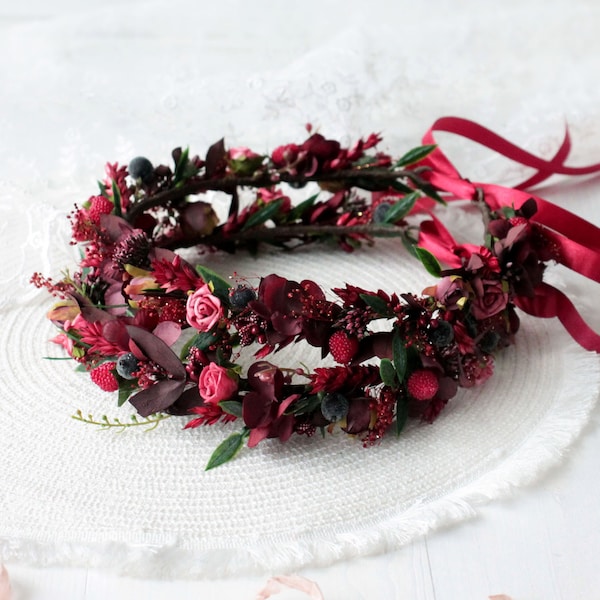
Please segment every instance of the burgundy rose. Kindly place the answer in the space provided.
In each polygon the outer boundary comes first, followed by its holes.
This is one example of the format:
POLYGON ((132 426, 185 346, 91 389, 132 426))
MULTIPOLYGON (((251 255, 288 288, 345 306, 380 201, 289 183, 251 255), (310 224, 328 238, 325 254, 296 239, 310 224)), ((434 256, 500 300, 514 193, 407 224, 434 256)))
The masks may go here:
POLYGON ((224 314, 221 302, 217 297, 213 295, 208 285, 205 284, 188 297, 186 306, 187 320, 190 325, 202 332, 206 332, 213 328, 219 320, 224 314))
POLYGON ((475 294, 471 304, 471 314, 478 320, 482 320, 492 316, 500 312, 506 308, 508 301, 508 293, 504 282, 496 280, 483 280, 476 278, 472 283, 475 294))
POLYGON ((238 385, 237 378, 227 369, 214 363, 209 363, 201 372, 198 385, 200 395, 206 403, 217 404, 221 401, 229 399, 238 391, 238 385))
POLYGON ((467 297, 467 293, 465 289, 465 283, 462 278, 454 276, 445 276, 435 287, 434 296, 443 306, 449 310, 452 310, 461 307, 461 300, 467 297))

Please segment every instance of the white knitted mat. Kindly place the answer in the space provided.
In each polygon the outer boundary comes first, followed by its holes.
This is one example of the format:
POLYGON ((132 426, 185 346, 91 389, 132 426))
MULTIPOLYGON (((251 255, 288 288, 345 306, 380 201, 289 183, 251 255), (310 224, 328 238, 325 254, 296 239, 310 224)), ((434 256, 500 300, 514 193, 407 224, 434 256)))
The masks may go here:
MULTIPOLYGON (((596 400, 600 374, 596 357, 578 348, 553 324, 525 318, 514 348, 507 349, 499 359, 495 376, 480 388, 460 393, 434 425, 411 424, 398 440, 393 435, 378 447, 367 449, 346 436, 296 437, 284 444, 272 439, 253 450, 245 449, 234 461, 210 472, 203 470, 210 454, 231 428, 217 427, 181 431, 186 419, 171 418, 149 433, 135 427, 126 431, 100 430, 69 418, 76 410, 128 420, 129 408, 117 409, 115 396, 101 391, 69 361, 51 361, 42 357, 61 354, 46 341, 54 332, 43 316, 50 300, 41 293, 19 307, 6 304, 1 308, 0 354, 0 557, 44 564, 93 565, 114 568, 127 574, 175 577, 213 576, 259 572, 280 572, 394 548, 435 527, 471 515, 478 503, 529 481, 554 462, 584 424, 596 400)), ((394 240, 383 240, 377 247, 354 255, 334 254, 326 250, 270 255, 257 261, 241 257, 234 262, 239 272, 273 271, 290 276, 299 273, 334 286, 345 279, 368 287, 419 291, 429 279, 394 240)), ((315 360, 297 347, 287 354, 287 364, 315 360)))

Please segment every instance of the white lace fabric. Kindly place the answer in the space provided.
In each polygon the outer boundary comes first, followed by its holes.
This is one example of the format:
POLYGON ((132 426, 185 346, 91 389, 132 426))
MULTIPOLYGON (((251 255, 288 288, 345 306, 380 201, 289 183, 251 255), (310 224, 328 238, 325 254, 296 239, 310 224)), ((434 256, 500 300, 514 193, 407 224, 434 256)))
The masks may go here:
MULTIPOLYGON (((592 22, 599 10, 585 1, 571 8, 568 16, 549 4, 542 31, 534 27, 533 9, 510 4, 505 14, 464 20, 440 1, 438 15, 428 12, 426 40, 422 29, 379 26, 386 18, 423 21, 417 8, 393 9, 391 15, 375 4, 367 27, 358 27, 363 13, 338 18, 345 25, 333 34, 330 21, 297 18, 300 35, 290 39, 283 28, 270 30, 273 47, 282 50, 269 62, 258 49, 260 36, 243 25, 249 9, 240 3, 232 27, 241 37, 222 32, 226 9, 203 16, 184 1, 105 8, 11 28, 0 44, 4 60, 0 73, 12 83, 0 99, 2 140, 0 147, 2 266, 0 281, 0 558, 35 563, 110 567, 132 575, 190 577, 285 571, 398 547, 438 526, 473 515, 478 504, 532 481, 557 462, 585 424, 597 399, 600 377, 598 358, 578 348, 556 323, 525 318, 515 346, 499 356, 495 376, 482 387, 461 393, 433 426, 412 424, 399 439, 391 437, 371 450, 345 436, 265 442, 214 471, 203 471, 209 456, 232 426, 181 431, 186 419, 170 418, 148 433, 138 428, 101 430, 70 419, 76 411, 127 421, 132 411, 96 387, 68 361, 43 359, 62 355, 48 340, 54 333, 44 316, 52 301, 27 283, 33 270, 56 276, 76 260, 65 215, 93 192, 106 160, 125 162, 139 153, 163 163, 177 144, 201 152, 224 134, 228 143, 268 151, 280 143, 302 139, 304 122, 312 122, 325 134, 349 140, 382 130, 386 150, 398 153, 413 147, 436 117, 452 113, 479 120, 534 151, 550 156, 568 118, 575 143, 574 165, 600 158, 597 93, 581 82, 581 72, 593 72, 599 55, 592 22), (542 43, 576 27, 578 33, 560 51, 541 59, 542 43), (547 75, 550 68, 561 72, 561 84, 547 75), (523 51, 538 59, 521 61, 523 51), (495 46, 487 48, 493 30, 495 46), (195 18, 181 18, 190 9, 195 18)), ((311 278, 328 288, 348 282, 371 289, 419 292, 432 281, 395 241, 383 240, 350 256, 323 248, 289 254, 266 253, 260 258, 211 256, 205 259, 225 276, 234 270, 252 277, 273 272, 292 278, 311 278)), ((517 179, 521 171, 471 145, 443 138, 464 175, 499 183, 517 179)), ((570 185, 566 201, 557 187, 548 189, 548 196, 600 223, 600 210, 588 187, 570 185)), ((593 308, 589 286, 556 270, 551 281, 569 289, 576 303, 593 308)), ((445 211, 453 230, 475 242, 480 229, 472 216, 445 211)), ((315 364, 315 356, 299 345, 273 360, 315 364)))

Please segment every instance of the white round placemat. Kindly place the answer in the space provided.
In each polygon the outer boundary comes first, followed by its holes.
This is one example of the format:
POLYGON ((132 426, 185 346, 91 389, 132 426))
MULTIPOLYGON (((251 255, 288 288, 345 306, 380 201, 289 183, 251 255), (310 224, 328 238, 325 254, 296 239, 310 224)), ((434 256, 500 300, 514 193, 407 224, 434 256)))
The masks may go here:
MULTIPOLYGON (((525 318, 515 346, 501 353, 494 376, 482 387, 461 392, 434 425, 412 423, 398 440, 392 435, 379 446, 364 449, 359 441, 340 436, 295 437, 285 444, 270 439, 254 450, 246 449, 232 462, 209 472, 203 470, 211 453, 232 427, 215 427, 181 431, 187 419, 170 418, 148 433, 137 427, 125 431, 101 430, 69 418, 77 411, 129 421, 130 408, 116 409, 116 396, 102 392, 69 361, 46 360, 44 356, 61 356, 46 340, 54 333, 44 317, 49 298, 38 293, 24 304, 3 306, 0 336, 0 490, 0 555, 7 559, 27 559, 39 563, 108 566, 128 574, 179 577, 286 571, 394 548, 439 524, 470 516, 478 503, 529 481, 555 461, 584 424, 597 396, 600 373, 596 357, 578 348, 554 324, 525 318)), ((234 261, 238 272, 275 272, 291 277, 300 275, 333 285, 345 280, 367 287, 419 291, 429 280, 396 240, 382 240, 378 247, 349 255, 324 249, 234 261)), ((275 361, 292 365, 316 360, 299 345, 275 361)), ((213 257, 221 269, 232 261, 213 257)))

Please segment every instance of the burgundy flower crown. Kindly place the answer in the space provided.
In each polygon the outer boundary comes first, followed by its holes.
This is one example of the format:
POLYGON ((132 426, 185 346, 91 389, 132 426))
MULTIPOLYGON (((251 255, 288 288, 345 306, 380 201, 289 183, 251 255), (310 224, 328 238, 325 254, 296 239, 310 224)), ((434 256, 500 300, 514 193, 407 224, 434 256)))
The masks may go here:
POLYGON ((600 229, 564 210, 521 190, 555 173, 584 174, 600 170, 600 165, 576 169, 564 166, 570 143, 568 135, 552 161, 538 159, 470 121, 448 117, 437 122, 419 146, 398 159, 375 149, 382 139, 375 133, 347 148, 312 131, 302 144, 286 144, 265 155, 243 148, 227 149, 221 139, 201 158, 179 148, 172 152, 173 166, 153 166, 147 158, 137 157, 126 167, 108 163, 99 191, 71 214, 73 244, 80 244, 82 257, 77 269, 57 282, 36 273, 31 280, 59 298, 47 316, 60 330, 55 339, 103 391, 118 392, 119 406, 128 400, 141 416, 128 423, 75 415, 77 419, 106 426, 155 425, 167 415, 191 415, 186 428, 236 421, 241 427, 218 446, 206 467, 211 468, 230 460, 246 442, 251 448, 266 438, 289 439, 291 435, 340 430, 360 439, 365 446, 373 445, 389 432, 401 433, 409 417, 432 423, 459 388, 480 384, 493 374, 494 353, 511 344, 520 324, 515 307, 541 317, 558 316, 573 336, 586 348, 600 351, 600 337, 585 324, 566 296, 543 281, 546 262, 557 261, 600 281, 600 229), (335 299, 312 280, 292 281, 272 273, 256 284, 227 279, 201 264, 192 266, 174 250, 199 245, 211 250, 256 252, 261 243, 290 248, 319 241, 333 241, 349 252, 376 236, 398 236, 437 281, 419 295, 362 289, 350 284, 334 290, 335 299), (433 141, 433 130, 457 132, 537 170, 536 175, 515 188, 473 183, 461 177, 433 141), (457 244, 433 212, 435 204, 460 198, 474 200, 481 209, 486 227, 483 245, 457 244), (336 366, 283 368, 266 359, 278 349, 302 341, 320 349, 323 357, 331 354, 336 366), (222 223, 203 194, 211 189, 227 193, 231 200, 228 216, 222 223), (285 190, 302 187, 316 181, 319 191, 294 205, 285 190), (408 215, 419 210, 431 215, 418 226, 409 224, 408 215), (372 331, 373 321, 387 321, 387 331, 372 331), (247 347, 254 359, 246 369, 241 358, 247 347), (252 198, 240 207, 241 189, 252 198))

